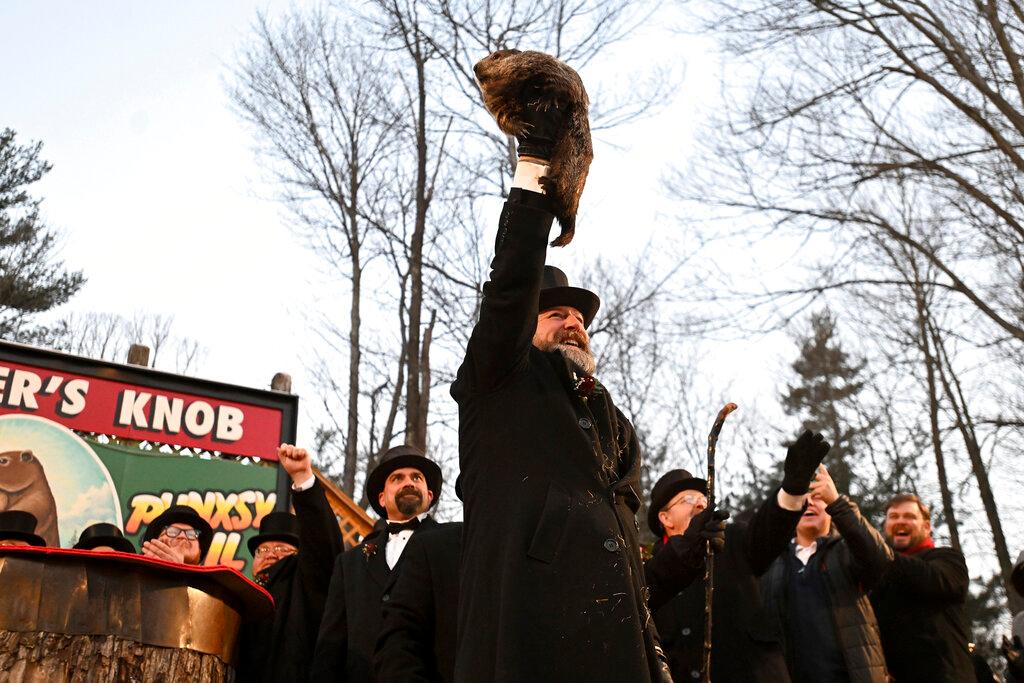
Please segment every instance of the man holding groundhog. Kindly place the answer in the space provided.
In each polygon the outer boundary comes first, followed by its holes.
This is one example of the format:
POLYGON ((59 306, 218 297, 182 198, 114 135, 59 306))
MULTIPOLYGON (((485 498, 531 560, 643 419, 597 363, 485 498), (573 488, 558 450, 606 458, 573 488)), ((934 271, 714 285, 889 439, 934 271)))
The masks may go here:
POLYGON ((451 391, 459 407, 461 473, 457 487, 465 505, 455 680, 466 682, 575 681, 653 681, 667 676, 648 609, 638 542, 640 450, 631 423, 615 406, 608 389, 594 378, 595 366, 587 330, 601 303, 594 293, 569 285, 564 272, 544 265, 554 208, 540 183, 553 161, 554 141, 565 126, 562 107, 524 104, 527 133, 519 136, 519 160, 512 189, 501 213, 490 280, 484 285, 481 312, 451 391))

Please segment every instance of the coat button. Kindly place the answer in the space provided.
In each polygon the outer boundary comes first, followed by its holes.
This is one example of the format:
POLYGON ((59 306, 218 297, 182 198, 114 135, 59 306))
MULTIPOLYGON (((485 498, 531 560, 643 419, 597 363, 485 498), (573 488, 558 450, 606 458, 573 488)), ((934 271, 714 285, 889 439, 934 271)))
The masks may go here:
POLYGON ((577 421, 580 427, 585 430, 590 429, 593 425, 592 421, 586 417, 582 417, 577 421))
POLYGON ((610 552, 614 552, 618 550, 619 544, 615 539, 607 539, 603 544, 605 549, 610 552))
POLYGON ((688 627, 686 627, 681 630, 681 634, 684 636, 688 636, 691 632, 691 629, 688 627))
POLYGON ((389 601, 390 597, 390 595, 386 593, 382 597, 382 601, 385 602, 389 601))

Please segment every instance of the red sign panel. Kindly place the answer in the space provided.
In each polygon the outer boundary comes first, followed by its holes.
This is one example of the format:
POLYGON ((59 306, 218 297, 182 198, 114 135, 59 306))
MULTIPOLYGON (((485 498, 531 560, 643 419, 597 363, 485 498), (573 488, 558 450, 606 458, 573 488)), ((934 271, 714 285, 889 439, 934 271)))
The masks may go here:
POLYGON ((37 414, 76 430, 107 434, 138 440, 143 440, 275 460, 277 448, 282 441, 282 411, 274 408, 157 388, 71 373, 45 367, 0 361, 0 415, 10 413, 37 414))

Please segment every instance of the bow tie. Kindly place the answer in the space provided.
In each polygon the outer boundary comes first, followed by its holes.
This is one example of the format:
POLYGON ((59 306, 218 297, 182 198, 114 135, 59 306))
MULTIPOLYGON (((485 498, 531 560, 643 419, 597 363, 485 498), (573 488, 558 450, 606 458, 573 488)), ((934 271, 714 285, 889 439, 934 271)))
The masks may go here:
POLYGON ((410 530, 415 530, 420 525, 420 521, 418 517, 414 517, 404 522, 400 523, 390 522, 387 523, 388 534, 397 534, 403 531, 410 530))

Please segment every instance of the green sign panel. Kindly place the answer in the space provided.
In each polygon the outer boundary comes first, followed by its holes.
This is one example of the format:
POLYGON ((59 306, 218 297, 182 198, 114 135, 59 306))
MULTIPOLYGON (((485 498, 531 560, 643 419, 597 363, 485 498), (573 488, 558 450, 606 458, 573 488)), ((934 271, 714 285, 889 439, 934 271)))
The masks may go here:
POLYGON ((169 455, 145 455, 134 449, 88 442, 108 471, 116 489, 126 534, 139 546, 147 525, 158 515, 172 505, 183 504, 194 508, 214 528, 214 538, 206 559, 206 565, 221 564, 246 572, 252 562, 245 542, 258 531, 257 527, 264 515, 273 511, 276 501, 276 469, 272 467, 248 465, 226 461, 169 455))

